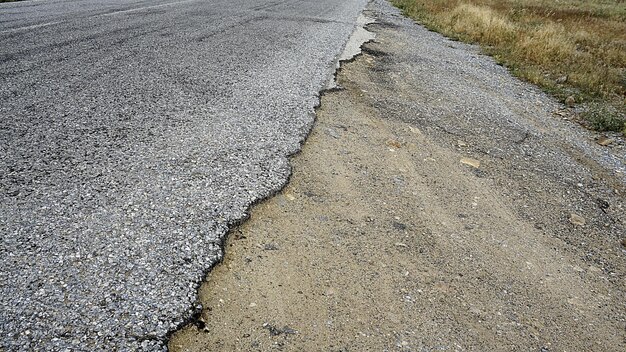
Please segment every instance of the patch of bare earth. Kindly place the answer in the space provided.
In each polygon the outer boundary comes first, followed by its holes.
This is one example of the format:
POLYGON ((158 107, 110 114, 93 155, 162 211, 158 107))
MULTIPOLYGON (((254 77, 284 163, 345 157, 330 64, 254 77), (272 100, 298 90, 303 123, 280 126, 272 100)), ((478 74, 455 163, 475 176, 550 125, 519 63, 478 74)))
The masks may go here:
MULTIPOLYGON (((362 57, 342 67, 338 83, 346 89, 324 95, 315 126, 301 153, 293 158, 293 177, 283 192, 253 208, 249 220, 232 231, 227 242, 225 260, 210 273, 199 294, 204 308, 200 320, 176 333, 169 342, 170 351, 284 350, 289 351, 463 350, 626 351, 624 257, 624 181, 562 137, 561 128, 579 128, 565 124, 551 125, 529 120, 520 138, 507 138, 489 120, 471 119, 472 102, 457 107, 471 112, 445 114, 432 121, 428 110, 453 105, 460 92, 456 90, 425 101, 421 90, 435 90, 425 78, 413 51, 420 49, 410 39, 416 30, 408 22, 385 23, 386 17, 378 13, 380 25, 372 26, 379 36, 362 57), (406 101, 418 102, 428 109, 406 107, 406 101), (543 149, 541 159, 524 153, 543 149), (572 170, 566 177, 556 172, 562 168, 572 170), (482 126, 486 132, 481 135, 472 129, 482 126), (556 156, 569 165, 555 165, 556 156)), ((502 100, 501 91, 471 78, 473 72, 448 70, 462 82, 502 100)), ((449 52, 465 50, 440 39, 449 52)), ((512 107, 520 120, 530 119, 522 109, 512 107)), ((503 81, 514 80, 499 70, 503 81)), ((537 104, 532 93, 529 99, 525 104, 537 104)), ((590 134, 584 143, 594 144, 590 134)), ((507 129, 507 119, 499 127, 507 129)), ((438 37, 424 30, 425 36, 438 37)))

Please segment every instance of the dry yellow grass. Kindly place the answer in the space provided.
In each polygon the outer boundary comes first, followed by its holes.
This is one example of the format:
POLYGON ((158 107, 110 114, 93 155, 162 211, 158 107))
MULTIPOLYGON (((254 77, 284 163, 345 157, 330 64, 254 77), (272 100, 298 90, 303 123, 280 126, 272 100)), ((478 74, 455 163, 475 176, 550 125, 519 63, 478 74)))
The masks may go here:
POLYGON ((442 13, 439 17, 442 25, 457 33, 462 33, 473 40, 492 45, 497 45, 505 43, 510 40, 515 33, 516 29, 514 24, 488 7, 480 6, 475 6, 471 4, 461 3, 449 12, 442 13))
POLYGON ((576 56, 576 44, 573 38, 568 33, 565 27, 561 24, 549 22, 533 30, 526 31, 519 36, 519 43, 513 50, 513 54, 518 57, 527 62, 558 68, 559 65, 568 61, 576 56))
MULTIPOLYGON (((391 0, 409 16, 416 19, 425 25, 450 37, 480 44, 501 63, 510 68, 513 73, 538 85, 562 99, 574 95, 577 102, 593 103, 587 107, 602 106, 602 111, 611 111, 610 116, 606 116, 610 123, 593 121, 588 124, 597 129, 625 129, 626 113, 626 0, 563 0, 559 1, 541 0, 391 0)), ((605 116, 597 113, 588 116, 605 116)))

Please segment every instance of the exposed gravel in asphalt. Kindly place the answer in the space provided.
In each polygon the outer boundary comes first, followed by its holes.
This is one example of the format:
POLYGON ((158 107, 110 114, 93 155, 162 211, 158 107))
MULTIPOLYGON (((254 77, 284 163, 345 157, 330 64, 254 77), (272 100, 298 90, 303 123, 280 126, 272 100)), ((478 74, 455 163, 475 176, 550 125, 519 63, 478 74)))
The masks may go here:
POLYGON ((222 256, 221 241, 229 225, 245 218, 248 205, 282 188, 291 172, 287 157, 298 150, 311 125, 319 91, 325 84, 366 0, 260 1, 63 1, 55 0, 0 4, 0 214, 0 347, 7 351, 28 350, 50 351, 61 350, 164 350, 165 336, 196 311, 196 289, 204 274, 222 256))

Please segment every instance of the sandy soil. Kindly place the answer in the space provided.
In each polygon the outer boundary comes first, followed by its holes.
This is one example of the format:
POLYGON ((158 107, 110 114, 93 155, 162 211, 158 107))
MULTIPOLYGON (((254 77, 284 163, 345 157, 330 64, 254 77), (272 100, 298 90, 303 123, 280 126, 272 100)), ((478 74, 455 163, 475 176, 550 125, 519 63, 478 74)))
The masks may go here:
MULTIPOLYGON (((370 27, 378 34, 376 42, 366 45, 367 53, 344 65, 337 79, 344 90, 324 94, 316 124, 301 153, 293 158, 293 174, 289 185, 278 195, 254 207, 249 220, 232 231, 227 242, 225 260, 210 273, 199 294, 204 310, 199 320, 175 334, 168 345, 171 351, 283 350, 288 351, 445 351, 457 350, 542 351, 626 351, 624 276, 624 188, 621 180, 551 129, 580 129, 573 125, 540 126, 541 131, 552 138, 527 138, 523 142, 547 152, 543 162, 552 162, 549 156, 562 153, 571 156, 571 169, 591 174, 581 187, 573 176, 571 181, 540 167, 537 160, 516 159, 505 147, 499 148, 512 155, 476 152, 498 139, 497 132, 481 138, 450 116, 445 122, 457 130, 451 134, 418 119, 420 111, 407 109, 390 114, 389 101, 418 101, 419 87, 425 84, 402 57, 413 34, 405 33, 412 24, 386 22, 391 20, 377 13, 379 24, 370 27), (402 83, 389 84, 391 77, 402 77, 402 83)), ((501 139, 499 143, 519 144, 518 140, 501 139)), ((594 135, 576 130, 592 141, 594 135)))

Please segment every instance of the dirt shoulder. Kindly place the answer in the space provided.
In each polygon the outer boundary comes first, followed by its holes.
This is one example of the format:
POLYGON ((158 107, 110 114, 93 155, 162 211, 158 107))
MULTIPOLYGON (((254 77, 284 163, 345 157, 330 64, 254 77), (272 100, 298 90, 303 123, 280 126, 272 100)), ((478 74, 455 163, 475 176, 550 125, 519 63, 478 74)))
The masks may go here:
POLYGON ((344 89, 324 95, 314 128, 301 153, 293 158, 293 176, 282 193, 254 207, 249 220, 229 234, 224 262, 209 274, 199 293, 204 310, 199 321, 174 334, 169 344, 170 351, 283 350, 293 351, 460 350, 622 351, 626 349, 625 251, 621 243, 626 233, 624 213, 623 147, 618 140, 607 147, 597 145, 592 134, 562 120, 562 107, 529 85, 517 81, 473 47, 449 41, 406 20, 384 3, 374 2, 369 10, 379 23, 370 27, 378 37, 356 61, 344 65, 337 79, 344 89))

